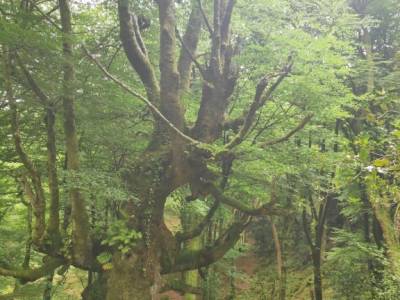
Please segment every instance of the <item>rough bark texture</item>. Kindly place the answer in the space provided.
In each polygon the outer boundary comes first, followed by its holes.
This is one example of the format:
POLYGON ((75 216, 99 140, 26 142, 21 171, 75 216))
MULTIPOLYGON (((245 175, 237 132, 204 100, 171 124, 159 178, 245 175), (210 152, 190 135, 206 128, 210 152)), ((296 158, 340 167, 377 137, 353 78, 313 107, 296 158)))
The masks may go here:
POLYGON ((147 54, 147 52, 141 36, 137 21, 137 16, 130 10, 129 1, 127 0, 118 0, 118 9, 120 25, 120 36, 126 55, 134 70, 136 71, 146 88, 147 95, 150 101, 155 103, 159 103, 159 85, 147 54))
POLYGON ((192 1, 193 8, 190 15, 187 28, 182 40, 182 47, 178 64, 178 68, 180 76, 180 87, 181 93, 189 89, 191 80, 190 81, 191 73, 191 67, 193 63, 193 60, 196 56, 196 51, 200 35, 201 29, 202 19, 201 12, 196 0, 192 1))
MULTIPOLYGON (((160 287, 154 283, 155 278, 149 278, 147 274, 148 272, 147 267, 139 255, 134 254, 134 255, 125 258, 115 255, 113 259, 113 267, 109 274, 109 278, 107 284, 107 300, 126 300, 130 299, 135 300, 151 300, 158 299, 158 291, 160 287)), ((154 264, 152 267, 157 268, 154 264)), ((157 270, 153 270, 155 273, 157 270)))
POLYGON ((233 7, 234 1, 229 1, 227 5, 222 2, 216 0, 214 3, 214 10, 212 36, 211 57, 207 68, 204 75, 205 76, 202 91, 202 96, 201 103, 196 123, 192 131, 195 137, 200 140, 206 142, 213 142, 220 137, 225 119, 225 111, 229 103, 237 78, 237 74, 232 65, 231 59, 233 55, 233 48, 229 41, 230 19, 232 12, 230 5, 233 7))
MULTIPOLYGON (((64 76, 63 81, 63 94, 62 98, 63 102, 65 138, 66 142, 67 164, 67 169, 71 178, 79 176, 79 150, 76 126, 75 122, 74 93, 74 71, 72 47, 72 35, 71 14, 69 0, 59 0, 59 6, 63 36, 63 56, 64 60, 63 67, 64 76)), ((87 213, 83 196, 78 187, 72 187, 69 191, 69 195, 71 206, 73 252, 73 256, 76 262, 82 266, 90 264, 91 259, 91 242, 89 234, 89 219, 87 213)))
POLYGON ((47 234, 50 239, 52 248, 57 251, 61 243, 61 238, 59 229, 60 223, 59 206, 59 187, 57 171, 56 144, 55 121, 55 116, 54 107, 48 107, 46 114, 47 142, 48 164, 49 189, 50 191, 49 219, 47 227, 47 234))
MULTIPOLYGON (((186 208, 181 213, 181 219, 182 227, 186 233, 194 230, 201 216, 197 213, 193 213, 190 209, 186 208)), ((199 284, 199 276, 197 270, 193 270, 191 271, 185 272, 183 277, 185 283, 196 288, 199 284)), ((201 248, 201 237, 198 236, 197 238, 193 238, 188 240, 184 243, 184 247, 189 250, 196 250, 201 248)), ((185 293, 184 300, 195 300, 197 295, 190 293, 185 293)))

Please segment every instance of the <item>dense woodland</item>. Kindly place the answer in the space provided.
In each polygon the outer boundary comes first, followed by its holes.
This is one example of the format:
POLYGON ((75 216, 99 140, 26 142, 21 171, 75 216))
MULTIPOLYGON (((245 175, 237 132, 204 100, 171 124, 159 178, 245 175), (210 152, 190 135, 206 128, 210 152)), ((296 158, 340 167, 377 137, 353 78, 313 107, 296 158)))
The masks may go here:
POLYGON ((254 300, 400 300, 400 1, 393 0, 0 0, 0 299, 170 300, 254 300))

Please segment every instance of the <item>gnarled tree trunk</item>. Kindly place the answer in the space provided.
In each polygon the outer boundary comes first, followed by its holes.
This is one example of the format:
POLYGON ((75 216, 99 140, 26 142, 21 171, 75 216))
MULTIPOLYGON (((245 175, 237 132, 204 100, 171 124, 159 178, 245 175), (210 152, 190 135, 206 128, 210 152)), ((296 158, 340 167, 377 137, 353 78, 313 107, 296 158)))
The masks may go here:
MULTIPOLYGON (((107 282, 107 300, 126 300, 130 299, 135 300, 149 300, 158 299, 158 294, 161 282, 160 273, 160 264, 159 257, 154 257, 149 262, 149 253, 133 254, 133 255, 124 257, 118 254, 113 257, 113 268, 110 270, 107 282)), ((152 249, 148 251, 157 253, 160 250, 152 249)))

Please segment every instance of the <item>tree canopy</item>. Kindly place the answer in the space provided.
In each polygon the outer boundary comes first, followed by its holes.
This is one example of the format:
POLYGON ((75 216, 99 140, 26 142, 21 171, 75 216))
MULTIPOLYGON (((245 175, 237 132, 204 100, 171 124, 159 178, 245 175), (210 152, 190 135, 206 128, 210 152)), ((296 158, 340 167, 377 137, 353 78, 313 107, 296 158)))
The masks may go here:
POLYGON ((105 299, 109 300, 158 299, 397 299, 400 292, 400 147, 400 88, 400 3, 395 0, 253 0, 155 0, 0 0, 0 299, 105 299))

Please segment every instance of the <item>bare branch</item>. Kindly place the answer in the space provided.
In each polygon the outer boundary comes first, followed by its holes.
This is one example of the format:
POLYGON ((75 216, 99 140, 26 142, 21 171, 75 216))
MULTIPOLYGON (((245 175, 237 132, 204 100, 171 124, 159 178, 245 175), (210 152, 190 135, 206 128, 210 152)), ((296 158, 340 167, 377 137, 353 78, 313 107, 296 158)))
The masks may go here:
POLYGON ((309 114, 293 129, 284 136, 280 138, 273 140, 264 142, 261 146, 261 147, 266 148, 273 145, 286 141, 292 136, 299 131, 303 129, 308 122, 312 119, 313 115, 314 114, 309 114))
MULTIPOLYGON (((279 107, 276 108, 269 118, 264 124, 258 131, 253 138, 251 144, 255 145, 259 136, 268 129, 272 127, 277 124, 283 120, 284 116, 286 116, 293 106, 292 104, 286 109, 281 108, 282 111, 283 109, 283 114, 280 116, 278 115, 279 107), (273 118, 277 117, 276 118, 276 119, 273 118)), ((254 131, 256 129, 256 125, 258 124, 254 124, 252 129, 250 132, 254 131)), ((294 117, 296 116, 292 116, 290 117, 294 117)))
POLYGON ((254 99, 249 109, 244 118, 244 122, 242 127, 238 134, 234 137, 230 143, 226 145, 226 149, 231 149, 242 142, 245 138, 254 122, 255 117, 256 113, 259 109, 265 105, 266 101, 270 99, 270 98, 273 93, 284 79, 290 73, 293 63, 291 57, 289 57, 288 62, 282 69, 279 74, 275 82, 266 90, 270 80, 271 80, 272 76, 265 76, 261 79, 257 85, 255 94, 254 99))
POLYGON ((199 7, 201 13, 207 28, 211 36, 215 35, 214 34, 213 30, 208 19, 206 14, 205 13, 204 8, 203 8, 201 0, 197 0, 199 7))
POLYGON ((279 211, 281 210, 274 208, 276 202, 272 201, 261 206, 257 208, 251 207, 245 204, 240 201, 230 198, 226 196, 216 187, 210 183, 205 187, 207 191, 218 201, 231 207, 235 208, 241 212, 251 216, 272 215, 281 215, 285 212, 279 211))
POLYGON ((18 54, 16 54, 16 58, 18 65, 19 66, 27 81, 32 90, 36 95, 40 101, 43 105, 47 106, 50 102, 48 96, 45 94, 36 81, 27 69, 21 60, 18 54))
POLYGON ((39 14, 56 28, 60 31, 62 31, 62 28, 55 22, 51 19, 50 14, 56 10, 57 10, 59 6, 58 5, 52 9, 47 13, 42 12, 42 11, 34 1, 31 1, 31 3, 35 9, 39 12, 39 14))
POLYGON ((111 66, 114 61, 115 57, 116 58, 122 47, 122 45, 119 45, 112 56, 108 64, 107 65, 106 69, 109 70, 111 66))

